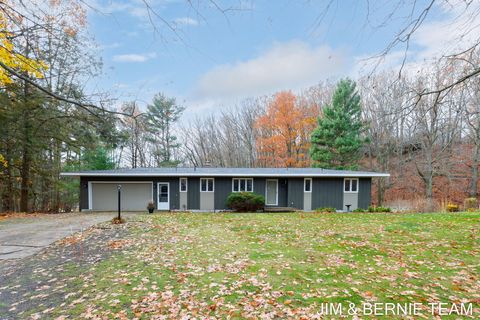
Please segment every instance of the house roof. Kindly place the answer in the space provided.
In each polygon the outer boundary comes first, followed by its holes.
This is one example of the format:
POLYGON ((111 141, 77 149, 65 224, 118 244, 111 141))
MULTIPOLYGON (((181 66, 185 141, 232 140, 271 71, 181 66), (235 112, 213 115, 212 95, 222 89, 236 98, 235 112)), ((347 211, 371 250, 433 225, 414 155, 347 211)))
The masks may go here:
POLYGON ((60 176, 68 176, 81 177, 85 176, 108 177, 160 177, 164 176, 177 177, 193 177, 197 176, 206 177, 389 177, 391 174, 363 171, 334 170, 317 168, 225 168, 203 167, 175 167, 171 168, 143 168, 125 169, 103 170, 68 172, 62 172, 60 176))

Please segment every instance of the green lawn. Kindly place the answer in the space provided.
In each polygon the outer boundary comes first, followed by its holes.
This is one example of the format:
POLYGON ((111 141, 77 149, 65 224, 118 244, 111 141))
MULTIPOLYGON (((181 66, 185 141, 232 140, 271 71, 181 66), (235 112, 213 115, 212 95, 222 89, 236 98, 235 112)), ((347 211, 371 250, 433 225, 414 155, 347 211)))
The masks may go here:
POLYGON ((56 315, 69 315, 73 318, 97 315, 107 318, 134 318, 149 319, 157 315, 164 315, 168 318, 179 318, 183 315, 201 318, 208 315, 217 318, 312 318, 324 303, 354 303, 357 308, 368 302, 421 303, 423 318, 432 318, 427 303, 432 302, 459 303, 473 303, 473 318, 480 316, 480 213, 426 214, 325 214, 303 213, 267 214, 201 214, 173 213, 139 217, 144 223, 130 223, 131 233, 127 240, 106 245, 116 252, 109 258, 84 270, 78 278, 79 294, 67 299, 65 304, 52 312, 56 315))

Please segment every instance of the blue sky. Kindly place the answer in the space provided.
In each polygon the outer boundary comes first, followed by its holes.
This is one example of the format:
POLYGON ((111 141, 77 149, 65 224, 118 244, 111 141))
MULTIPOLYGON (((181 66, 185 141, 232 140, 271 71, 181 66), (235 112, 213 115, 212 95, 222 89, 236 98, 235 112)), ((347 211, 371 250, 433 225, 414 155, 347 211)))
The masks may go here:
MULTIPOLYGON (((385 47, 402 25, 407 7, 397 9, 396 16, 381 27, 387 14, 393 10, 393 1, 372 4, 367 13, 366 1, 332 1, 333 5, 325 12, 326 7, 330 1, 194 1, 195 7, 182 0, 146 0, 155 12, 149 11, 143 0, 102 1, 96 0, 89 11, 89 31, 99 44, 104 66, 104 76, 97 80, 97 85, 105 90, 113 91, 120 101, 137 100, 140 105, 148 104, 156 91, 175 97, 187 107, 188 113, 199 114, 234 104, 244 98, 266 94, 285 89, 300 90, 326 79, 335 79, 346 76, 356 77, 370 68, 363 68, 363 59, 378 53, 385 47), (235 9, 223 13, 215 7, 215 3, 223 8, 235 9), (174 33, 160 18, 174 28, 174 33)), ((445 48, 445 40, 449 39, 444 30, 452 31, 452 23, 458 23, 448 9, 437 7, 412 42, 409 52, 409 62, 429 59, 445 48)), ((404 51, 400 46, 391 51, 383 64, 384 69, 398 65, 404 51)))

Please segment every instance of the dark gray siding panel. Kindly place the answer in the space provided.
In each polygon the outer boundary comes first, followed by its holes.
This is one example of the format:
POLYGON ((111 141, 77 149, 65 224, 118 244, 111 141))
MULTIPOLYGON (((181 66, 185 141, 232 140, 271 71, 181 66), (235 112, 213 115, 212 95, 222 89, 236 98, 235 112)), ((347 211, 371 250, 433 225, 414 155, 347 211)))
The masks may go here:
POLYGON ((86 177, 82 177, 80 180, 80 200, 79 205, 80 205, 79 209, 82 210, 87 210, 88 208, 88 181, 86 177))
POLYGON ((216 178, 215 179, 215 197, 214 195, 215 210, 223 210, 227 209, 226 202, 228 195, 231 193, 232 189, 232 178, 228 177, 218 177, 216 178))
POLYGON ((265 187, 266 189, 265 182, 265 178, 254 178, 254 185, 253 187, 254 193, 259 194, 265 197, 265 187))
POLYGON ((343 206, 343 178, 313 178, 312 199, 312 209, 314 210, 321 207, 333 207, 338 210, 342 210, 343 206))
POLYGON ((171 198, 170 202, 170 206, 171 210, 178 210, 180 209, 180 205, 179 186, 179 178, 173 178, 173 180, 170 186, 171 190, 170 191, 171 198))
POLYGON ((358 207, 366 210, 371 203, 371 178, 360 178, 359 181, 359 186, 358 207))
POLYGON ((199 210, 200 208, 200 191, 199 178, 188 178, 188 201, 187 199, 188 205, 188 209, 191 210, 199 210))
POLYGON ((304 192, 304 179, 302 178, 289 178, 288 181, 288 206, 291 207, 303 210, 304 192))
POLYGON ((287 207, 288 205, 288 179, 284 178, 280 178, 282 179, 278 179, 278 206, 281 207, 287 207))

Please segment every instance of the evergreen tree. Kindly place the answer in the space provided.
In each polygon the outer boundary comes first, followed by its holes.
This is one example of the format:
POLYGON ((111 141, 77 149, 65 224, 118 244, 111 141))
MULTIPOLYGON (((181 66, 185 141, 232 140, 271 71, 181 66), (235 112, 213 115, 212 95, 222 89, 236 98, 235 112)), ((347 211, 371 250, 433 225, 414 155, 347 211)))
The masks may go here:
POLYGON ((154 154, 157 166, 174 166, 180 162, 174 159, 174 151, 180 147, 177 138, 174 134, 173 129, 174 124, 178 121, 185 108, 177 104, 175 98, 168 98, 162 94, 156 94, 153 100, 153 104, 148 105, 147 116, 147 129, 150 134, 150 140, 153 144, 154 148, 154 154))
POLYGON ((323 116, 318 117, 318 127, 312 132, 311 141, 310 156, 315 167, 338 169, 355 170, 361 155, 360 150, 367 140, 362 135, 367 125, 361 120, 361 108, 360 97, 357 91, 355 82, 349 79, 344 79, 339 82, 332 99, 332 104, 323 108, 323 116))
POLYGON ((86 150, 82 156, 81 163, 82 161, 82 170, 107 170, 115 168, 115 163, 109 153, 106 149, 102 147, 97 148, 92 150, 86 150))

